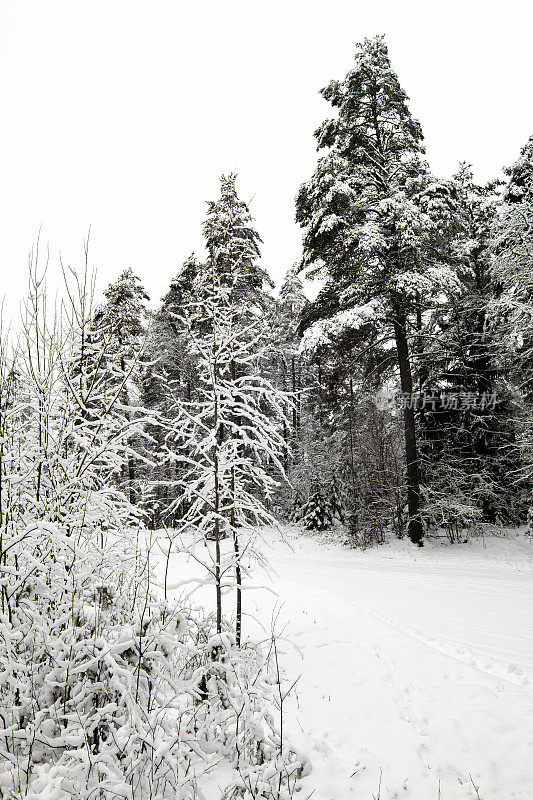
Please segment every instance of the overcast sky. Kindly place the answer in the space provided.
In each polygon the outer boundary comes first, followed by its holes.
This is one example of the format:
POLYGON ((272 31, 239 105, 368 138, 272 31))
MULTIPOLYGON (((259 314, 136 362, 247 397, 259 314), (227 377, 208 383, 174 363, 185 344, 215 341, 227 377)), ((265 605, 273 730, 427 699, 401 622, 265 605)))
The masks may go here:
POLYGON ((533 128, 531 41, 533 16, 529 0, 365 0, 263 0, 201 0, 0 0, 0 271, 9 314, 17 308, 24 289, 27 254, 42 225, 41 242, 50 244, 50 274, 58 274, 58 252, 72 266, 82 261, 84 239, 91 225, 91 264, 98 269, 100 286, 107 284, 129 265, 137 272, 156 303, 191 250, 201 253, 205 201, 217 198, 219 174, 236 170, 239 194, 250 203, 263 243, 263 262, 277 282, 300 254, 300 232, 294 222, 294 198, 300 184, 312 174, 316 158, 313 131, 330 110, 317 92, 332 78, 342 78, 352 65, 355 43, 377 33, 386 33, 392 62, 424 131, 429 162, 437 175, 450 176, 461 159, 472 163, 478 180, 488 180, 514 161, 533 128))

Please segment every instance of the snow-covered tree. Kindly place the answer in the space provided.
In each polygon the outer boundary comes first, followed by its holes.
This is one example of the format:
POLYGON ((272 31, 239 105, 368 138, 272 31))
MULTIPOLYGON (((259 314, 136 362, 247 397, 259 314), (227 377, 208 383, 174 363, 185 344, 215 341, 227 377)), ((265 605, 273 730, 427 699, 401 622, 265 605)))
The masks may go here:
POLYGON ((267 367, 268 374, 280 389, 290 391, 293 397, 292 405, 287 415, 290 421, 284 428, 284 437, 287 444, 285 469, 289 467, 289 453, 295 442, 301 411, 301 392, 306 378, 303 374, 303 360, 299 352, 301 337, 299 331, 300 315, 307 302, 301 281, 295 266, 287 272, 280 289, 279 295, 270 310, 271 342, 271 353, 267 367))
POLYGON ((520 387, 527 397, 533 398, 533 371, 531 367, 533 360, 533 212, 533 135, 523 148, 515 165, 508 170, 509 180, 503 192, 502 205, 493 243, 494 254, 492 272, 495 279, 500 285, 503 292, 498 305, 510 324, 507 331, 510 336, 509 343, 514 352, 515 366, 521 372, 520 387))
MULTIPOLYGON (((106 372, 106 379, 110 397, 119 386, 119 398, 129 419, 133 422, 135 415, 134 405, 138 405, 139 391, 139 358, 145 343, 147 323, 147 315, 146 302, 150 299, 138 278, 130 267, 122 272, 116 282, 109 285, 104 293, 106 302, 96 310, 93 324, 94 334, 101 343, 105 343, 105 352, 98 367, 106 372)), ((134 504, 137 500, 136 484, 137 484, 135 445, 134 439, 130 437, 127 443, 127 466, 123 468, 122 482, 128 489, 130 499, 134 504)))
POLYGON ((457 214, 460 225, 450 243, 461 262, 459 273, 461 281, 459 289, 426 315, 418 368, 420 390, 429 401, 417 408, 423 460, 423 482, 429 504, 450 505, 459 498, 464 509, 469 505, 480 511, 485 521, 495 522, 496 518, 512 520, 520 516, 518 495, 511 474, 519 469, 519 453, 516 441, 517 422, 516 393, 509 381, 503 337, 495 324, 494 306, 498 291, 491 272, 491 239, 497 217, 497 185, 478 186, 474 183, 471 169, 463 164, 455 177, 457 214))
POLYGON ((197 381, 194 355, 189 347, 188 334, 182 318, 185 310, 193 300, 193 291, 196 278, 202 266, 192 253, 171 283, 151 321, 149 332, 143 354, 143 362, 140 381, 141 405, 150 411, 152 418, 145 429, 147 435, 144 445, 144 453, 151 466, 144 471, 144 493, 142 504, 146 512, 148 524, 156 528, 163 524, 174 525, 175 519, 168 514, 168 509, 176 498, 176 464, 172 454, 172 444, 167 435, 167 429, 164 421, 168 419, 173 402, 172 397, 179 397, 190 402, 196 394, 197 381))
POLYGON ((531 486, 533 479, 533 272, 533 135, 523 147, 517 161, 507 172, 509 179, 504 189, 499 217, 494 236, 492 276, 502 290, 495 303, 495 330, 505 341, 511 377, 523 404, 523 421, 520 439, 524 462, 522 474, 531 486))
POLYGON ((273 674, 263 649, 249 642, 245 652, 237 650, 230 631, 214 632, 213 616, 184 602, 174 603, 154 591, 150 538, 139 523, 139 513, 115 482, 129 453, 125 443, 143 419, 130 420, 121 399, 122 383, 109 387, 106 371, 98 367, 108 354, 108 341, 93 332, 94 315, 85 277, 70 273, 69 300, 56 314, 47 307, 45 285, 34 270, 19 347, 0 338, 0 716, 0 793, 7 798, 117 798, 167 800, 178 797, 191 800, 202 792, 206 775, 220 768, 220 791, 227 797, 255 798, 258 786, 274 800, 290 798, 305 767, 285 740, 274 719, 276 705, 285 690, 277 669, 273 674))
MULTIPOLYGON (((456 286, 456 274, 442 258, 439 245, 450 216, 453 190, 446 184, 435 182, 422 159, 422 133, 419 123, 410 115, 406 96, 392 68, 383 36, 358 44, 354 67, 342 81, 333 81, 321 92, 338 114, 323 123, 316 133, 319 149, 326 149, 311 179, 301 187, 297 200, 297 220, 304 229, 303 267, 325 276, 325 285, 308 316, 310 343, 351 333, 353 342, 366 349, 390 335, 394 343, 402 393, 407 397, 413 394, 412 354, 410 350, 411 318, 421 297, 425 303, 456 286)), ((419 463, 414 410, 409 402, 404 409, 405 452, 410 539, 420 544, 423 534, 420 512, 419 463)))
POLYGON ((244 309, 248 304, 264 307, 270 303, 264 291, 274 285, 267 272, 259 263, 261 238, 256 230, 247 204, 238 197, 236 189, 236 174, 231 174, 220 178, 220 197, 215 201, 209 201, 207 215, 203 225, 203 232, 206 244, 208 271, 214 270, 220 284, 229 286, 234 294, 239 297, 244 309), (238 264, 239 274, 236 280, 235 268, 238 264))
POLYGON ((175 436, 175 463, 184 466, 184 473, 179 481, 180 495, 175 504, 180 506, 180 518, 176 534, 193 534, 193 550, 212 540, 214 550, 212 558, 206 565, 214 580, 217 612, 217 631, 222 632, 222 594, 231 574, 235 576, 236 594, 236 628, 237 644, 241 641, 242 611, 242 558, 251 545, 252 525, 274 521, 266 506, 276 484, 271 474, 272 465, 283 477, 283 459, 285 444, 282 434, 287 397, 260 375, 266 340, 265 326, 260 315, 242 320, 242 306, 236 290, 242 280, 239 261, 233 266, 233 280, 227 271, 219 273, 214 259, 210 275, 203 271, 198 293, 202 300, 191 304, 185 315, 190 347, 195 354, 198 373, 197 397, 189 402, 177 397, 170 424, 175 436), (227 537, 233 542, 233 552, 224 558, 220 542, 227 537), (240 532, 243 527, 246 531, 245 544, 241 547, 240 532))

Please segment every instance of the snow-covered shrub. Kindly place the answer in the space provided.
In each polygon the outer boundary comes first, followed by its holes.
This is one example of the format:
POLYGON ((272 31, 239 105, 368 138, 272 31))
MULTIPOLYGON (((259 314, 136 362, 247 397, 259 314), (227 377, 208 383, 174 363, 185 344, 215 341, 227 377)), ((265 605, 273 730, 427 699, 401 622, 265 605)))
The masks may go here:
POLYGON ((0 678, 0 712, 4 725, 0 747, 4 767, 0 775, 0 786, 4 797, 81 798, 98 797, 176 797, 176 790, 189 790, 182 797, 194 797, 191 778, 191 751, 186 734, 193 735, 194 713, 189 721, 180 714, 178 693, 167 689, 175 683, 176 658, 187 631, 186 617, 177 610, 156 603, 142 589, 148 584, 129 541, 116 540, 101 548, 95 528, 73 537, 51 523, 38 522, 4 542, 4 601, 0 629, 0 660, 4 667, 0 678))
POLYGON ((360 513, 358 507, 353 507, 347 515, 346 520, 346 530, 348 537, 347 542, 350 546, 365 549, 376 544, 381 544, 385 541, 387 528, 388 514, 389 510, 384 502, 380 504, 376 503, 371 509, 365 509, 365 513, 360 513))
POLYGON ((300 521, 307 530, 324 530, 332 525, 333 519, 329 504, 319 490, 315 490, 311 495, 308 500, 301 509, 300 521))
POLYGON ((424 524, 429 532, 435 532, 440 529, 444 530, 451 543, 458 542, 481 522, 482 510, 475 504, 460 496, 446 495, 430 495, 424 507, 424 524))
POLYGON ((142 417, 123 402, 126 373, 109 375, 114 366, 105 357, 106 339, 94 338, 88 301, 82 290, 78 304, 55 320, 48 320, 41 282, 34 276, 20 352, 14 352, 3 339, 0 346, 0 796, 6 800, 94 800, 145 800, 197 800, 210 779, 227 788, 226 797, 286 799, 290 796, 302 764, 282 740, 275 723, 282 682, 259 647, 236 648, 226 623, 216 639, 217 620, 210 614, 181 605, 169 605, 153 587, 149 545, 137 510, 116 481, 132 453, 134 434, 142 435, 142 417))
POLYGON ((212 658, 199 669, 201 696, 205 700, 201 717, 205 725, 197 740, 204 753, 216 754, 230 765, 232 777, 227 786, 225 798, 275 798, 281 800, 292 797, 300 777, 309 770, 308 762, 284 742, 278 720, 283 711, 282 707, 287 691, 277 668, 277 659, 273 659, 273 647, 265 654, 263 647, 253 643, 247 643, 241 648, 236 648, 234 634, 228 632, 214 635, 207 642, 206 649, 212 658))
POLYGON ((0 787, 3 798, 92 798, 192 798, 209 773, 224 765, 229 787, 247 787, 240 796, 283 798, 302 770, 304 764, 283 744, 275 720, 277 681, 260 646, 236 649, 232 633, 214 634, 214 619, 157 600, 150 591, 148 565, 139 557, 131 537, 109 536, 103 548, 94 528, 74 538, 50 523, 39 522, 2 542, 3 606, 0 624, 0 714, 3 724, 0 742, 0 787), (250 791, 259 782, 264 794, 250 791))

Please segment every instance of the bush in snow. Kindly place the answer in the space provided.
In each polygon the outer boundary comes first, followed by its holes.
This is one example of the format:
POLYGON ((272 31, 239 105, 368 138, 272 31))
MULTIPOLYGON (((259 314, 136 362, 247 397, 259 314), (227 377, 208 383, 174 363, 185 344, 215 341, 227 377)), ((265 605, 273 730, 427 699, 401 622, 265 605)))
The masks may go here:
POLYGON ((134 433, 142 434, 142 417, 132 416, 123 400, 125 375, 115 381, 103 370, 106 342, 92 335, 90 305, 83 290, 70 312, 49 321, 42 286, 35 273, 21 349, 17 354, 3 339, 0 348, 0 774, 0 796, 12 800, 116 799, 189 800, 202 797, 202 787, 214 779, 227 797, 282 799, 290 797, 303 765, 283 742, 276 725, 282 694, 281 679, 260 647, 236 648, 226 624, 218 632, 212 615, 162 601, 154 591, 149 552, 137 510, 117 486, 134 433))
POLYGON ((332 525, 333 520, 329 506, 320 491, 316 490, 311 495, 309 499, 301 509, 300 521, 307 530, 324 530, 332 525))
POLYGON ((285 797, 304 765, 283 743, 275 721, 278 684, 260 647, 235 648, 233 634, 213 635, 214 619, 156 600, 150 591, 148 565, 139 559, 130 538, 111 537, 103 549, 93 528, 75 539, 50 523, 39 522, 3 543, 3 607, 0 622, 0 715, 2 719, 0 786, 2 797, 55 798, 200 798, 199 787, 223 765, 228 787, 247 787, 238 797, 285 797), (251 786, 269 787, 270 794, 252 794, 251 786))
POLYGON ((456 491, 455 494, 426 492, 426 501, 424 509, 424 520, 429 532, 435 533, 439 530, 444 530, 451 543, 458 542, 466 535, 481 523, 482 511, 476 504, 456 491))

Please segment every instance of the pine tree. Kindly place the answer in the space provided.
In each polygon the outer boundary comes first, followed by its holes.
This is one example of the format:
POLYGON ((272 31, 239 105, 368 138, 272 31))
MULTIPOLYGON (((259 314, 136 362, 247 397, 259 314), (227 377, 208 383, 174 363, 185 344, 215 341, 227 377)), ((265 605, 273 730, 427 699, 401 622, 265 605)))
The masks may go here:
POLYGON ((494 256, 492 270, 494 279, 500 284, 502 291, 499 306, 508 322, 507 332, 510 338, 508 342, 514 353, 515 369, 521 373, 521 378, 517 379, 526 397, 533 401, 533 323, 533 135, 522 149, 516 164, 507 171, 509 179, 503 193, 502 204, 493 244, 494 256))
MULTIPOLYGON (((393 335, 402 392, 406 398, 413 395, 412 356, 409 345, 411 316, 416 313, 416 300, 423 296, 427 302, 438 293, 447 290, 456 280, 453 269, 448 269, 434 250, 443 226, 451 213, 451 191, 449 185, 435 183, 422 160, 422 130, 408 110, 406 95, 392 69, 383 36, 358 44, 354 67, 342 82, 333 80, 321 93, 338 112, 336 117, 325 121, 316 133, 319 149, 326 148, 327 152, 319 161, 313 178, 301 187, 297 200, 297 220, 304 229, 304 267, 326 275, 326 284, 308 319, 309 323, 325 319, 328 323, 314 331, 317 337, 353 336, 365 349, 380 342, 388 331, 393 335)), ((421 544, 423 532, 420 510, 419 465, 414 408, 407 402, 404 409, 404 428, 410 539, 421 544)))
MULTIPOLYGON (((119 392, 120 401, 125 409, 129 420, 133 422, 135 412, 133 408, 138 402, 139 357, 144 345, 147 315, 146 302, 150 299, 138 278, 129 267, 122 272, 116 282, 109 285, 104 293, 106 301, 95 313, 93 326, 94 334, 105 346, 105 356, 99 368, 104 369, 107 375, 108 393, 119 392)), ((124 467, 122 478, 124 485, 128 487, 129 496, 132 503, 137 502, 136 483, 137 479, 134 441, 131 437, 127 444, 127 467, 124 467)))

